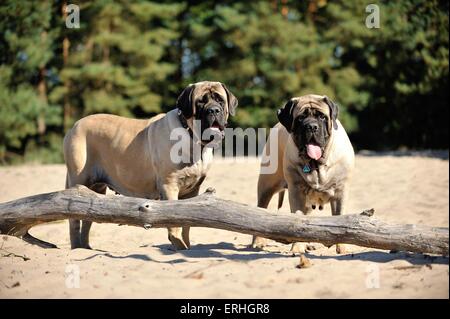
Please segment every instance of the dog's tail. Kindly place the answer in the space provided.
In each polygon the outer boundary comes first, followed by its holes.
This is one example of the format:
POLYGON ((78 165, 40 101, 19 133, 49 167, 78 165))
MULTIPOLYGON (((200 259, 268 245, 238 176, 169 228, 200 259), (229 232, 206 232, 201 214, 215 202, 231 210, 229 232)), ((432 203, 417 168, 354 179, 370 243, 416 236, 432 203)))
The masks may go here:
POLYGON ((278 193, 278 210, 282 207, 284 198, 285 191, 284 189, 278 193))

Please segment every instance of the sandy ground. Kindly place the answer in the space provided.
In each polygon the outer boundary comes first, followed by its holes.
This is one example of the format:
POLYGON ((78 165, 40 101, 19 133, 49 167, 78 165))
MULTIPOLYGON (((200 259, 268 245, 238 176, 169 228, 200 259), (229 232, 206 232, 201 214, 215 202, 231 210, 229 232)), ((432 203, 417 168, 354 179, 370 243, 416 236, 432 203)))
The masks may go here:
MULTIPOLYGON (((316 249, 306 254, 312 264, 311 268, 298 269, 299 257, 289 253, 290 246, 271 242, 264 252, 246 248, 251 240, 250 236, 213 229, 195 228, 191 230, 192 250, 174 253, 168 243, 166 231, 162 229, 146 230, 133 227, 94 223, 91 233, 91 244, 95 250, 69 249, 68 222, 64 221, 35 227, 30 232, 39 238, 55 243, 60 249, 43 249, 28 244, 14 237, 0 236, 0 297, 5 298, 123 298, 433 298, 449 298, 449 273, 448 258, 426 256, 418 254, 398 253, 347 245, 348 254, 336 255, 334 247, 328 248, 318 244, 316 249)), ((356 171, 352 181, 348 213, 356 213, 374 207, 378 218, 395 223, 412 223, 449 227, 449 165, 447 152, 440 156, 385 154, 357 155, 356 171)), ((58 190, 64 188, 65 170, 63 165, 29 165, 17 167, 0 167, 0 202, 34 194, 58 190)), ((218 196, 252 205, 256 204, 256 184, 259 164, 255 161, 244 163, 226 163, 222 160, 216 160, 202 188, 215 187, 218 196)), ((330 215, 329 206, 319 214, 330 215)), ((288 212, 288 204, 286 199, 282 211, 288 212)), ((270 207, 275 209, 274 199, 270 207)))

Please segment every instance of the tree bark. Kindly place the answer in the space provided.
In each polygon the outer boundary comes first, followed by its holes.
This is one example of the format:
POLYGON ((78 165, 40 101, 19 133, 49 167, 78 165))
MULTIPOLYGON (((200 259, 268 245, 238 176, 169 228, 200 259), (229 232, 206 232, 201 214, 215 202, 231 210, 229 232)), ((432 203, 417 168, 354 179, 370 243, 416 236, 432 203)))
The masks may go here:
MULTIPOLYGON (((71 112, 71 108, 69 99, 70 91, 70 80, 65 78, 64 82, 65 94, 64 92, 63 113, 63 124, 64 132, 68 131, 70 123, 71 112)), ((69 55, 70 45, 70 41, 67 35, 67 31, 66 29, 62 44, 63 52, 63 67, 64 69, 68 67, 69 55)), ((67 19, 67 13, 66 9, 67 5, 67 1, 64 1, 62 5, 62 13, 64 21, 67 19)))
MULTIPOLYGON (((45 113, 45 109, 48 103, 46 78, 45 80, 46 73, 45 64, 41 64, 39 68, 39 74, 38 91, 40 99, 44 103, 45 107, 38 116, 37 121, 37 130, 39 135, 42 136, 45 134, 46 130, 45 113)), ((41 33, 41 40, 44 44, 47 40, 48 35, 46 30, 41 33)))
POLYGON ((303 242, 318 242, 330 246, 336 243, 344 243, 381 249, 448 255, 449 229, 445 228, 416 225, 389 224, 372 217, 373 209, 359 214, 324 217, 274 214, 264 209, 253 207, 216 197, 213 190, 209 189, 203 194, 190 199, 174 201, 161 201, 121 196, 109 196, 96 193, 83 186, 78 186, 71 189, 28 197, 0 204, 0 233, 20 237, 25 240, 29 239, 28 229, 38 224, 70 218, 94 221, 100 223, 117 223, 147 228, 160 228, 184 226, 215 228, 265 237, 282 243, 303 242))

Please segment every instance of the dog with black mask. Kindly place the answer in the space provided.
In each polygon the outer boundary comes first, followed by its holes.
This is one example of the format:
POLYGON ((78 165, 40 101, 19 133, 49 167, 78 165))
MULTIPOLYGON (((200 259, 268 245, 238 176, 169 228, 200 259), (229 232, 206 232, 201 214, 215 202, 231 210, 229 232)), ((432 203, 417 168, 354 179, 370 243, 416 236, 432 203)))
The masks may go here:
MULTIPOLYGON (((292 213, 301 212, 306 215, 317 209, 322 210, 325 204, 330 203, 332 215, 341 215, 344 211, 348 190, 348 185, 354 165, 354 150, 345 130, 338 119, 338 105, 326 96, 311 94, 290 99, 278 113, 279 122, 272 130, 271 134, 278 134, 276 147, 270 145, 271 137, 268 141, 263 152, 264 156, 268 156, 268 160, 263 159, 262 165, 271 165, 270 161, 277 160, 278 164, 275 172, 266 175, 262 168, 258 182, 258 207, 267 208, 270 201, 274 194, 279 193, 279 200, 278 207, 281 208, 285 189, 288 188, 290 209, 292 213)), ((254 236, 252 246, 260 248, 265 245, 265 239, 254 236)), ((298 245, 294 244, 292 249, 304 253, 304 245, 298 245)), ((336 251, 341 254, 344 249, 343 245, 337 244, 336 251)))
MULTIPOLYGON (((179 96, 174 109, 165 114, 159 114, 149 119, 133 119, 106 114, 97 114, 88 116, 78 121, 66 135, 64 141, 64 156, 67 168, 66 189, 79 184, 84 185, 99 193, 105 193, 108 187, 123 195, 152 199, 171 200, 186 199, 197 195, 211 165, 213 152, 211 147, 206 147, 212 139, 223 134, 229 115, 233 115, 238 104, 238 100, 222 82, 203 81, 191 84, 184 89, 179 96), (173 150, 178 143, 182 143, 188 151, 194 143, 201 146, 198 153, 183 152, 183 161, 174 161, 172 157, 173 150), (180 142, 171 138, 174 132, 182 133, 180 142), (196 122, 202 122, 199 131, 194 127, 196 122), (208 135, 207 130, 212 131, 208 135)), ((71 248, 90 248, 89 235, 92 221, 69 220, 71 248)), ((168 237, 175 250, 189 249, 190 245, 189 233, 190 227, 169 227, 168 237)))

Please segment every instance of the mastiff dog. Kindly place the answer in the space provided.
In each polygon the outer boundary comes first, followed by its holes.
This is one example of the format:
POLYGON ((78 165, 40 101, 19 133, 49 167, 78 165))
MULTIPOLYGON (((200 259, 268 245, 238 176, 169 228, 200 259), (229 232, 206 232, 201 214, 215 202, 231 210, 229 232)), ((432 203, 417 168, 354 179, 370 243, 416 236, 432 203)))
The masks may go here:
MULTIPOLYGON (((267 158, 263 159, 257 187, 258 207, 267 208, 270 201, 274 194, 279 193, 278 209, 282 206, 284 191, 288 189, 290 209, 291 213, 301 212, 306 215, 317 208, 321 211, 326 203, 330 203, 332 215, 340 215, 344 210, 348 189, 348 184, 354 165, 354 153, 352 145, 343 127, 338 119, 338 105, 325 96, 311 94, 290 99, 278 113, 279 122, 270 133, 279 135, 273 139, 269 138, 263 153, 267 158), (264 165, 273 160, 277 161, 276 170, 268 174, 264 174, 264 165), (275 146, 271 145, 270 140, 279 142, 275 146)), ((254 237, 252 245, 255 249, 265 246, 265 240, 260 237, 254 237)), ((304 252, 304 245, 293 245, 292 249, 304 252)), ((338 244, 335 249, 338 253, 343 252, 344 247, 338 244)))
MULTIPOLYGON (((228 115, 234 115, 239 100, 220 82, 205 81, 192 84, 185 88, 177 100, 175 109, 165 114, 160 114, 146 120, 132 119, 112 115, 102 114, 91 115, 79 120, 64 138, 64 156, 67 168, 66 189, 80 183, 99 193, 106 194, 107 187, 123 195, 152 199, 171 200, 184 199, 198 195, 200 186, 204 180, 211 163, 213 149, 207 145, 219 135, 223 137, 224 130, 227 125, 228 115), (188 143, 185 149, 192 150, 196 144, 200 152, 181 152, 182 160, 173 161, 172 148, 180 140, 172 139, 171 132, 181 132, 181 143, 188 143), (201 124, 199 129, 194 128, 196 122, 201 124), (209 134, 204 134, 207 129, 209 134)), ((69 220, 71 248, 89 248, 89 233, 92 222, 84 220, 81 225, 80 220, 69 220)), ((189 249, 189 227, 168 228, 168 238, 176 250, 189 249)))

